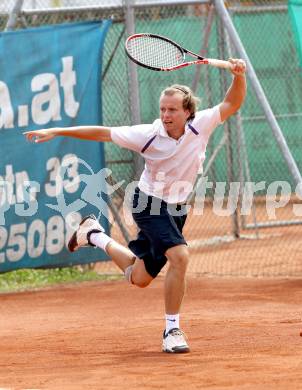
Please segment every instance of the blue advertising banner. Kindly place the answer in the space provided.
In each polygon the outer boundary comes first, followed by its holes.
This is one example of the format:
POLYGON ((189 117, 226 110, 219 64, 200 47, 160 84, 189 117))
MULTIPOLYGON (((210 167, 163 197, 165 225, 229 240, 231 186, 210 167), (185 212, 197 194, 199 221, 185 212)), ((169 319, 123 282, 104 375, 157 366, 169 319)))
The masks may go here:
POLYGON ((111 21, 75 23, 0 33, 0 235, 0 273, 19 268, 51 267, 84 263, 105 259, 106 255, 102 251, 86 248, 72 254, 68 252, 66 245, 75 227, 84 215, 94 213, 100 220, 105 229, 109 229, 106 199, 109 190, 106 183, 106 177, 110 175, 105 166, 103 144, 63 137, 58 137, 49 142, 38 144, 28 143, 22 133, 28 130, 55 127, 102 124, 101 101, 101 77, 103 44, 111 21))

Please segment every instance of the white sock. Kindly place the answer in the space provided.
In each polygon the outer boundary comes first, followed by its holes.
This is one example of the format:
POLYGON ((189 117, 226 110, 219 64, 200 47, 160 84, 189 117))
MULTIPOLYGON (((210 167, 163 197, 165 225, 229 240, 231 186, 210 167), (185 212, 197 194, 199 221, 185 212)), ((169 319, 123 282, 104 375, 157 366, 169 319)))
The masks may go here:
POLYGON ((166 323, 166 328, 165 333, 167 334, 171 329, 175 328, 179 328, 179 314, 167 314, 165 315, 166 323))
POLYGON ((99 233, 92 233, 89 238, 91 243, 99 248, 100 248, 106 252, 106 248, 107 246, 113 239, 106 234, 102 232, 97 232, 99 233))
POLYGON ((130 284, 134 284, 132 282, 131 273, 132 275, 133 264, 129 266, 125 269, 124 273, 125 277, 125 278, 130 284))

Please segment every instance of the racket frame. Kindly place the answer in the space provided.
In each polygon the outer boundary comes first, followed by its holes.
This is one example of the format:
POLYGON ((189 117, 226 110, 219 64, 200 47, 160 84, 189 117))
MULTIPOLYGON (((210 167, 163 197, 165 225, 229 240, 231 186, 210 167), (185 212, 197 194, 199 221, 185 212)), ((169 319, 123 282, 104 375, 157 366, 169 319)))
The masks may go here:
POLYGON ((203 57, 189 50, 184 48, 172 40, 166 37, 160 35, 149 33, 138 33, 132 35, 128 37, 125 43, 125 50, 128 57, 136 64, 151 70, 158 71, 171 71, 176 70, 192 65, 200 65, 202 64, 209 65, 220 68, 228 69, 232 69, 232 64, 228 61, 206 58, 203 57), (165 67, 167 68, 159 67, 155 67, 141 62, 133 57, 128 51, 128 43, 133 39, 139 38, 144 36, 154 38, 158 38, 167 42, 171 44, 177 48, 181 52, 183 61, 185 61, 185 54, 188 54, 193 57, 197 58, 197 60, 184 62, 181 64, 171 67, 165 67))

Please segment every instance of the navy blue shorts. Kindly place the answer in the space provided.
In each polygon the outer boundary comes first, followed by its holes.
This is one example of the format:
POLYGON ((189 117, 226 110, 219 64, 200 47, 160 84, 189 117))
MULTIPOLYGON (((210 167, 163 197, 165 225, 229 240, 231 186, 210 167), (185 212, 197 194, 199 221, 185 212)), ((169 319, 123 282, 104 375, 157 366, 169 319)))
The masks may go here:
POLYGON ((129 247, 137 257, 143 260, 147 271, 154 279, 167 262, 165 253, 168 249, 178 245, 187 245, 182 233, 187 215, 186 205, 172 204, 168 204, 162 200, 148 195, 136 188, 133 200, 133 210, 132 215, 139 229, 137 239, 130 242, 129 247))

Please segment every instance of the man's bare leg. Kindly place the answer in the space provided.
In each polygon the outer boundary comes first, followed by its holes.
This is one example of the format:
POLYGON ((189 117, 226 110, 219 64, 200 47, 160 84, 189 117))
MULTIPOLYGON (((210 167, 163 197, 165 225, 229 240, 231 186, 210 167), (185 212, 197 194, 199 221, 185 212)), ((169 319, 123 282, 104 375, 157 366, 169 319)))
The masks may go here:
POLYGON ((185 290, 185 278, 189 257, 189 252, 186 245, 180 245, 173 247, 166 251, 166 256, 169 262, 169 267, 166 274, 165 283, 165 298, 166 320, 166 329, 163 338, 163 352, 182 353, 189 352, 189 348, 186 341, 183 333, 179 328, 179 314, 185 290))
POLYGON ((101 241, 103 237, 99 235, 103 235, 106 233, 92 233, 90 239, 90 241, 95 245, 106 251, 106 252, 112 260, 125 274, 126 279, 131 283, 139 287, 145 287, 149 285, 153 279, 147 272, 144 264, 143 260, 137 258, 135 254, 128 248, 120 244, 116 241, 112 239, 107 243, 106 248, 102 245, 101 241))
POLYGON ((165 283, 165 308, 167 314, 178 314, 180 310, 185 290, 185 276, 189 258, 189 253, 188 249, 186 245, 178 245, 167 250, 166 255, 168 259, 169 263, 169 267, 166 274, 165 283))

